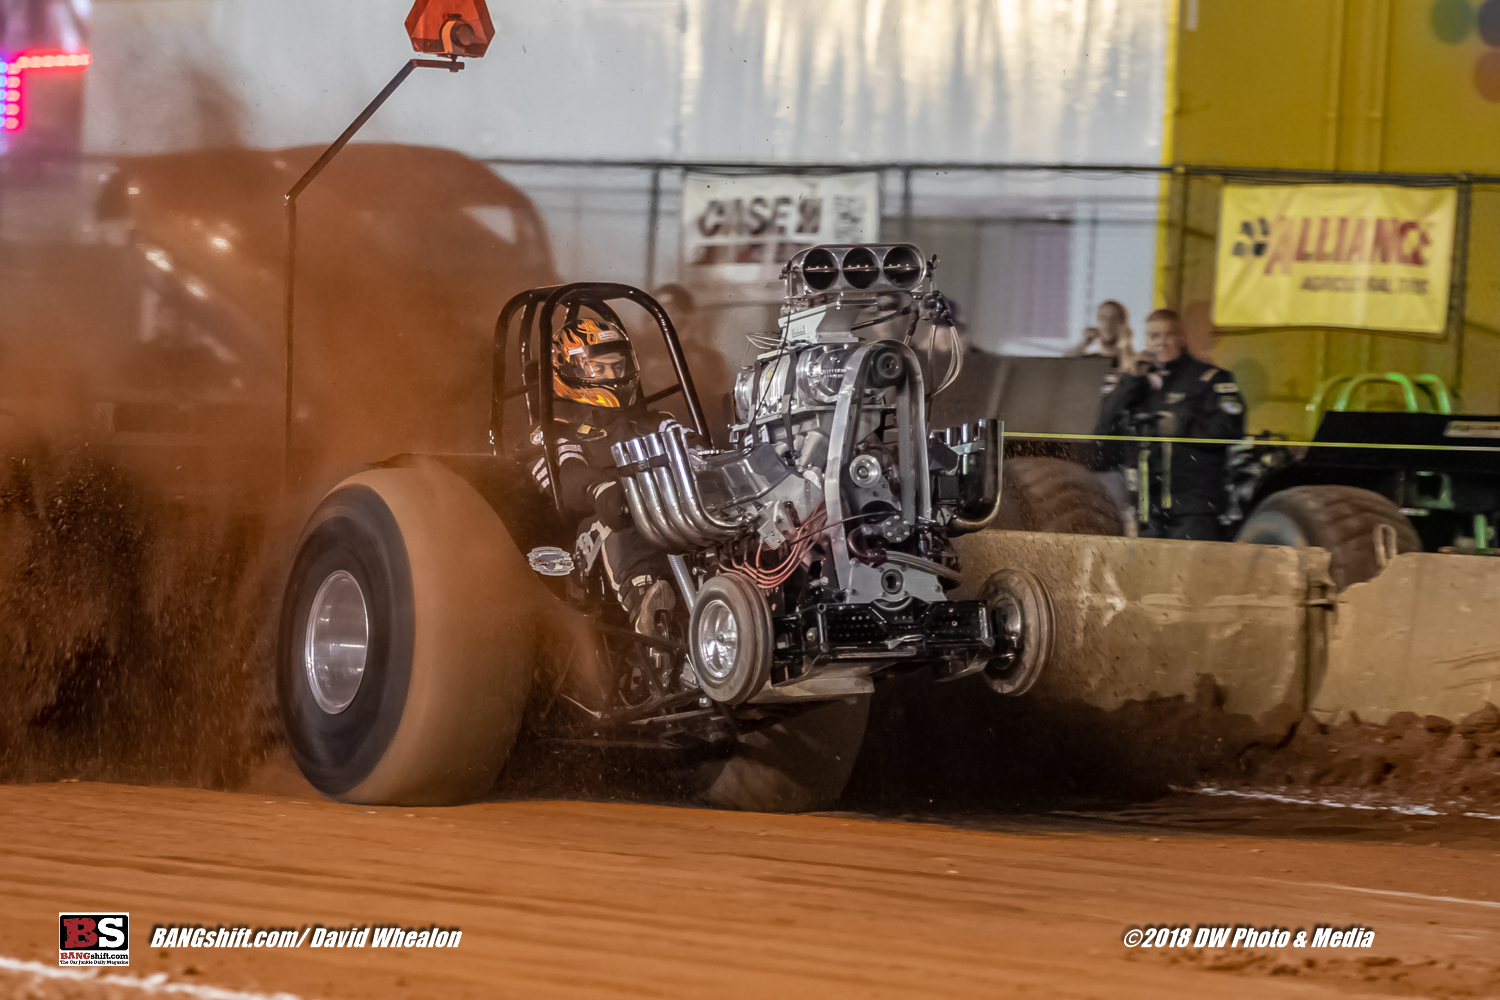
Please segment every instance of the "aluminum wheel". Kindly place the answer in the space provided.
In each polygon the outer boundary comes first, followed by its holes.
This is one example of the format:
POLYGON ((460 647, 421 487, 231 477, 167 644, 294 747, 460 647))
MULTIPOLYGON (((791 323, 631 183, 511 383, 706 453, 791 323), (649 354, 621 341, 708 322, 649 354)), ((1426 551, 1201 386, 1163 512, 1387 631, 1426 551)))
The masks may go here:
POLYGON ((310 689, 317 704, 327 714, 336 715, 345 711, 356 697, 364 676, 369 642, 370 627, 367 603, 357 580, 348 571, 338 570, 324 579, 311 604, 305 636, 304 665, 310 689))
POLYGON ((1053 643, 1052 608, 1046 589, 1034 575, 1024 569, 1004 569, 990 576, 979 597, 989 607, 997 642, 997 652, 987 665, 982 675, 991 688, 1001 695, 1016 696, 1024 694, 1035 685, 1051 656, 1053 643))
POLYGON ((689 626, 689 644, 693 668, 705 693, 716 701, 730 705, 738 704, 757 694, 769 681, 772 644, 770 611, 764 596, 749 579, 740 573, 731 571, 710 579, 699 593, 689 626))
POLYGON ((705 606, 697 633, 698 652, 706 674, 719 682, 724 681, 732 672, 739 645, 739 629, 733 612, 723 600, 714 599, 705 606))

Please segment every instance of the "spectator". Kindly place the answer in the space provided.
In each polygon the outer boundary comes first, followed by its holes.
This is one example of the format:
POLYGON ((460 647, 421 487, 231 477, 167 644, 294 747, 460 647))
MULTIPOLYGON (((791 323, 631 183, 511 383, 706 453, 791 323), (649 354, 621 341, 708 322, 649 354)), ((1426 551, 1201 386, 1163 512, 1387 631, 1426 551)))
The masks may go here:
MULTIPOLYGON (((1245 406, 1232 374, 1188 354, 1179 316, 1170 309, 1158 309, 1148 316, 1146 325, 1147 351, 1136 361, 1134 372, 1123 372, 1115 389, 1105 398, 1096 433, 1186 438, 1240 438, 1244 435, 1245 406)), ((1218 517, 1226 501, 1224 477, 1225 445, 1150 444, 1149 482, 1136 484, 1136 489, 1149 490, 1149 537, 1215 541, 1220 535, 1218 517)))
POLYGON ((1069 349, 1064 353, 1064 357, 1078 357, 1092 355, 1103 355, 1111 358, 1116 369, 1123 372, 1133 371, 1137 356, 1133 344, 1133 332, 1128 324, 1128 313, 1125 306, 1116 300, 1105 300, 1099 305, 1096 316, 1098 325, 1085 328, 1083 342, 1069 349))

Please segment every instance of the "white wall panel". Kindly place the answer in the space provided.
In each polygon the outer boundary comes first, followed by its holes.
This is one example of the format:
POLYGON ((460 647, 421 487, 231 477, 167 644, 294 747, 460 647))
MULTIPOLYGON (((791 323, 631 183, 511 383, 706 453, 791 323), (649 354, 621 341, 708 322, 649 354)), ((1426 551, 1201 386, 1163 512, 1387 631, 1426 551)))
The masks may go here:
MULTIPOLYGON (((1160 159, 1168 0, 490 0, 499 35, 488 56, 456 75, 420 70, 367 126, 360 139, 447 146, 478 157, 751 160, 771 163, 893 161, 1157 163, 1160 159)), ((411 0, 95 0, 84 144, 93 153, 146 153, 236 143, 260 147, 327 143, 412 54, 401 24, 411 0)), ((1150 299, 1155 180, 1048 172, 1003 175, 922 171, 914 178, 913 209, 942 243, 973 248, 975 259, 948 265, 967 315, 979 344, 1019 353, 1055 353, 1076 335, 1100 298, 1126 300, 1137 328, 1150 299)), ((505 171, 536 199, 550 225, 563 275, 644 281, 649 175, 633 171, 517 168, 505 171)), ((677 275, 676 174, 664 177, 655 278, 677 275)), ((895 172, 886 174, 886 222, 900 211, 895 172)))
MULTIPOLYGON (((451 146, 473 155, 704 158, 775 160, 937 159, 1155 163, 1160 152, 1167 0, 647 0, 532 0, 491 4, 500 35, 488 56, 456 78, 423 70, 369 127, 369 136, 451 146)), ((100 0, 95 4, 87 147, 94 152, 144 152, 187 147, 234 129, 249 144, 268 147, 321 141, 336 133, 410 55, 401 24, 410 0, 100 0)))

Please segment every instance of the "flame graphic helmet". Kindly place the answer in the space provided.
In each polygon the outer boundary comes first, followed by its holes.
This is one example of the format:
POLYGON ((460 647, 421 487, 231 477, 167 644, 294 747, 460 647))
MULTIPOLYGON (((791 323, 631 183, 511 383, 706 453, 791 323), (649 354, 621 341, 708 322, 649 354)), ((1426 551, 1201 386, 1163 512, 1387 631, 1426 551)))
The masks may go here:
POLYGON ((639 397, 639 368, 634 350, 624 329, 614 323, 589 317, 569 320, 555 332, 552 339, 554 392, 558 397, 593 406, 616 408, 632 405, 639 397))

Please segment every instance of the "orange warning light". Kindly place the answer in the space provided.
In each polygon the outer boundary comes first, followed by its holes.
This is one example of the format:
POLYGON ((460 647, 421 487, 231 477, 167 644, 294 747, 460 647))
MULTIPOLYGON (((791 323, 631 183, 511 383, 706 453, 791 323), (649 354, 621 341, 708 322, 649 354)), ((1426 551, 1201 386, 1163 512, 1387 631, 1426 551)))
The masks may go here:
POLYGON ((495 35, 495 31, 485 0, 417 0, 404 23, 416 52, 478 58, 484 55, 495 35))

